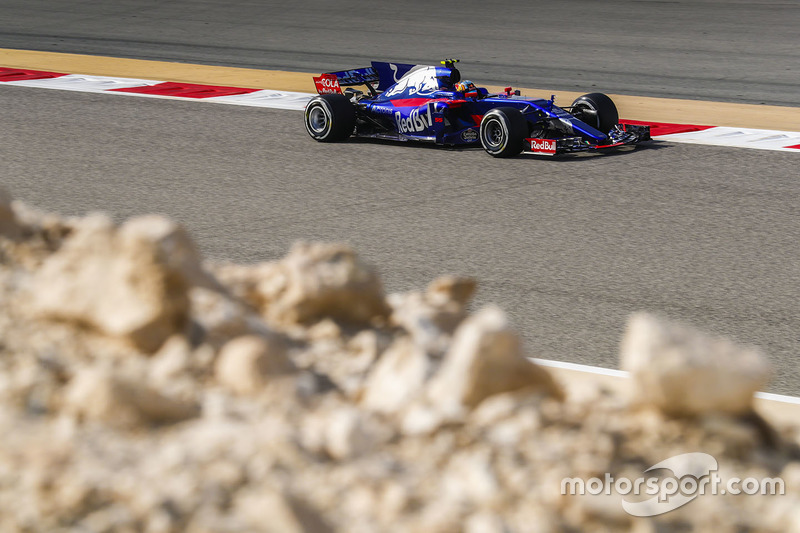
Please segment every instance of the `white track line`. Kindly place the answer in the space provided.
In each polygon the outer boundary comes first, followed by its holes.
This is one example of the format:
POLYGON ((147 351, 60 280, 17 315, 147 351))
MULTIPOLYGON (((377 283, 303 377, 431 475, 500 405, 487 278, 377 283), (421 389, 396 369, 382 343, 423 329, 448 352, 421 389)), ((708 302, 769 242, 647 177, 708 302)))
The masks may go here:
MULTIPOLYGON (((626 371, 591 366, 573 363, 534 358, 529 359, 542 366, 592 374, 621 378, 630 378, 630 373, 626 371)), ((763 399, 797 405, 800 405, 800 397, 791 396, 762 392, 756 392, 755 397, 763 399)))
POLYGON ((743 147, 755 149, 794 152, 800 152, 800 149, 786 147, 800 144, 800 132, 791 132, 771 130, 725 127, 715 127, 709 129, 693 132, 681 133, 659 136, 658 139, 676 142, 709 145, 739 147, 743 147))
POLYGON ((98 93, 188 101, 220 103, 236 105, 296 110, 303 110, 306 104, 314 95, 307 93, 285 91, 261 90, 247 94, 220 96, 204 98, 195 98, 114 91, 117 89, 126 89, 151 86, 162 83, 164 81, 81 75, 67 75, 62 77, 19 81, 0 82, 0 86, 5 85, 98 93))
MULTIPOLYGON (((6 85, 65 90, 84 92, 96 92, 94 93, 106 92, 121 88, 128 88, 150 86, 162 83, 162 81, 138 79, 97 76, 75 75, 68 75, 55 78, 51 78, 3 82, 0 85, 6 85)), ((133 94, 131 93, 118 93, 121 94, 133 94)))
POLYGON ((262 90, 248 94, 224 96, 207 98, 206 101, 236 105, 277 108, 279 109, 304 110, 307 103, 314 95, 306 93, 283 91, 262 90))

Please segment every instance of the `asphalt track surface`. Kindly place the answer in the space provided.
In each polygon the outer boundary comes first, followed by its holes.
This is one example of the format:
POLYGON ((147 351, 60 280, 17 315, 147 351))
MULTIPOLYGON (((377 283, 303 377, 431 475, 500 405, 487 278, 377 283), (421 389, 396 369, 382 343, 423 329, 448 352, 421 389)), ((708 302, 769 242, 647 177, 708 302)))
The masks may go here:
MULTIPOLYGON (((102 209, 122 218, 148 212, 163 212, 187 224, 207 258, 257 262, 282 257, 295 239, 351 242, 365 258, 378 266, 389 291, 417 289, 444 272, 471 275, 481 280, 476 305, 494 302, 507 310, 533 356, 614 368, 625 318, 637 309, 655 311, 765 349, 779 371, 769 391, 800 395, 799 228, 800 183, 796 154, 663 143, 644 149, 602 157, 490 159, 482 150, 452 150, 357 141, 336 145, 316 144, 306 136, 298 112, 4 86, 0 88, 0 181, 18 198, 45 209, 75 215, 102 209)), ((800 4, 758 1, 504 2, 502 10, 491 2, 265 2, 98 0, 0 0, 0 47, 247 67, 315 71, 360 66, 371 59, 429 63, 447 56, 461 57, 470 77, 479 82, 560 89, 796 106, 800 98, 800 63, 797 50, 800 4)))
POLYGON ((328 1, 200 0, 0 0, 0 47, 295 71, 319 72, 363 66, 373 59, 430 64, 446 57, 461 57, 465 74, 480 84, 551 88, 564 91, 596 92, 795 106, 800 102, 800 53, 798 49, 800 5, 797 1, 739 0, 567 0, 561 1, 511 0, 500 3, 481 0, 328 1))
POLYGON ((280 258, 295 240, 347 241, 380 270, 389 292, 419 288, 440 274, 453 273, 475 276, 481 282, 476 304, 497 303, 508 312, 532 356, 615 368, 619 340, 628 314, 638 310, 654 311, 765 349, 780 371, 769 392, 800 394, 797 358, 800 346, 798 227, 800 196, 796 154, 666 143, 609 156, 579 156, 556 160, 532 156, 497 161, 478 149, 461 150, 358 141, 330 145, 314 143, 305 132, 299 112, 214 104, 0 86, 2 179, 16 197, 42 208, 76 215, 99 209, 123 217, 149 212, 165 213, 186 224, 208 258, 251 262, 280 258))

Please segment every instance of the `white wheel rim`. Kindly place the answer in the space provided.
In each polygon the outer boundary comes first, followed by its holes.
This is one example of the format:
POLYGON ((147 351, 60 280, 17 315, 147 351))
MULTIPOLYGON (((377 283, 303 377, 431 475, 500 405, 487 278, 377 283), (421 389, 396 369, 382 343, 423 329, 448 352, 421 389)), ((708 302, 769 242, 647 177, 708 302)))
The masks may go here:
POLYGON ((311 132, 316 135, 323 135, 328 128, 329 124, 329 118, 326 112, 321 105, 316 105, 309 110, 307 121, 308 126, 311 132))
POLYGON ((507 142, 508 136, 505 126, 502 121, 497 118, 492 117, 484 122, 481 134, 481 139, 485 149, 492 152, 499 152, 504 148, 507 142))

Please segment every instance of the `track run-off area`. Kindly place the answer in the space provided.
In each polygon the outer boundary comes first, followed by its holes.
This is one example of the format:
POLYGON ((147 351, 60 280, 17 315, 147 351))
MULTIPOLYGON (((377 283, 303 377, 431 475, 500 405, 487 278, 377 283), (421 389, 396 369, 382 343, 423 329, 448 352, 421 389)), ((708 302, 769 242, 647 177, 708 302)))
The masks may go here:
MULTIPOLYGON (((651 146, 604 156, 582 155, 555 160, 527 155, 509 160, 493 160, 480 149, 456 150, 354 140, 336 145, 315 144, 307 135, 297 110, 235 105, 203 105, 195 98, 147 98, 38 88, 0 81, 3 168, 1 182, 17 198, 41 208, 74 215, 102 209, 120 218, 147 212, 165 213, 187 225, 206 257, 216 260, 263 261, 282 257, 295 239, 350 242, 367 260, 379 267, 388 291, 418 289, 440 274, 453 273, 475 276, 481 283, 475 306, 495 302, 508 312, 533 357, 616 369, 618 344, 627 317, 636 310, 654 311, 765 350, 776 365, 776 375, 769 392, 800 395, 800 326, 798 274, 800 178, 797 153, 656 141, 651 146)), ((272 90, 286 94, 314 92, 309 73, 242 68, 0 49, 0 67, 49 71, 66 74, 272 90)), ((610 90, 626 119, 800 132, 800 109, 780 105, 632 96, 610 90)), ((563 105, 582 92, 535 86, 522 94, 547 97, 552 91, 563 105)), ((327 70, 366 65, 336 63, 327 70)))

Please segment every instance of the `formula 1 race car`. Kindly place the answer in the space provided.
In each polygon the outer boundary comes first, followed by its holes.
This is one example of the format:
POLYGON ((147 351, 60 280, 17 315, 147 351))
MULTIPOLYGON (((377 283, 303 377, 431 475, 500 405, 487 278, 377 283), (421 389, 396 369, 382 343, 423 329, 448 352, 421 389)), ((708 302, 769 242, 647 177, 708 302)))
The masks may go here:
POLYGON ((304 118, 306 129, 313 139, 324 142, 343 141, 351 136, 406 141, 419 141, 445 145, 482 145, 486 152, 495 157, 511 157, 523 152, 546 155, 608 149, 650 140, 649 126, 620 125, 616 106, 609 97, 598 92, 578 97, 568 108, 554 105, 554 95, 549 100, 523 97, 509 86, 503 93, 492 94, 468 81, 462 81, 454 60, 444 60, 441 66, 430 66, 377 62, 368 67, 323 74, 313 78, 318 94, 306 105, 304 118), (367 92, 356 90, 353 86, 364 86, 367 92))

